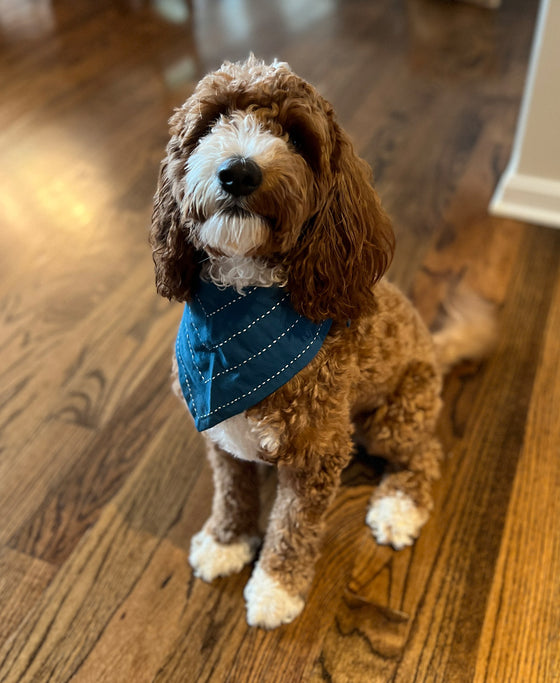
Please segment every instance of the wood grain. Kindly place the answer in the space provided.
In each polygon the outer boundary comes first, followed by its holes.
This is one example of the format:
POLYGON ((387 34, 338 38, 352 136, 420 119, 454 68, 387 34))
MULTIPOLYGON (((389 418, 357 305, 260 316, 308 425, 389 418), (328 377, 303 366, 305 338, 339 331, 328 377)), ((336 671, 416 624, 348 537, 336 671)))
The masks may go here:
MULTIPOLYGON (((460 425, 456 433, 446 435, 446 441, 454 453, 446 464, 444 478, 437 486, 436 510, 413 548, 396 554, 387 549, 379 549, 373 557, 363 553, 356 561, 349 588, 371 607, 398 618, 402 642, 397 658, 392 650, 379 652, 374 635, 365 636, 362 628, 352 630, 336 621, 321 660, 335 664, 332 671, 324 664, 331 678, 343 680, 348 661, 333 655, 341 650, 353 659, 362 649, 361 666, 375 680, 408 680, 413 669, 421 680, 452 680, 460 674, 459 680, 473 680, 474 659, 502 531, 504 516, 523 442, 524 422, 530 397, 523 388, 534 383, 538 357, 531 352, 543 337, 542 325, 553 305, 550 297, 558 276, 556 268, 559 235, 551 231, 529 233, 521 251, 549 261, 546 279, 530 298, 525 284, 532 267, 528 261, 525 269, 519 258, 509 290, 515 307, 503 309, 501 318, 502 332, 500 346, 485 367, 478 370, 479 390, 474 398, 465 382, 457 388, 450 385, 459 378, 453 375, 444 395, 447 400, 442 422, 460 425), (527 323, 522 330, 517 330, 519 318, 527 323), (464 387, 468 396, 460 396, 464 387)), ((356 676, 356 663, 350 668, 356 676)), ((373 680, 365 677, 347 680, 373 680)))
MULTIPOLYGON (((510 0, 494 13, 471 5, 430 0, 326 2, 311 0, 297 7, 285 2, 135 2, 96 0, 25 3, 9 0, 0 3, 0 424, 0 682, 286 682, 383 683, 387 681, 547 683, 560 680, 560 533, 558 526, 560 376, 560 232, 487 215, 488 201, 510 154, 538 1, 510 0), (454 287, 469 286, 495 305, 501 326, 496 352, 486 362, 458 366, 447 378, 439 430, 447 453, 432 516, 414 547, 401 552, 376 545, 364 523, 366 505, 383 469, 382 461, 357 453, 327 519, 324 546, 306 608, 296 622, 270 633, 247 627, 242 593, 251 569, 208 585, 194 578, 188 564, 189 542, 209 514, 213 484, 200 439, 169 390, 170 353, 181 310, 155 296, 147 232, 158 166, 166 141, 168 115, 192 90, 199 76, 226 58, 240 59, 249 52, 286 59, 330 99, 361 153, 374 167, 377 188, 394 221, 399 247, 389 275, 412 297, 427 322, 436 324, 443 300, 454 287)), ((274 497, 274 476, 264 470, 265 504, 274 497)))
POLYGON ((560 516, 560 501, 558 495, 560 483, 560 366, 557 361, 560 350, 560 275, 553 292, 551 312, 543 337, 543 345, 538 357, 538 366, 532 393, 523 445, 510 500, 500 550, 493 577, 477 658, 475 681, 492 681, 500 677, 506 679, 556 681, 560 678, 560 542, 554 528, 560 516))
POLYGON ((0 680, 39 680, 54 676, 64 679, 74 675, 118 606, 122 603, 146 570, 163 539, 157 537, 171 527, 180 513, 198 472, 184 469, 184 449, 191 448, 193 434, 188 439, 180 428, 183 422, 180 416, 175 415, 152 443, 151 447, 114 500, 105 506, 98 522, 84 538, 45 593, 36 611, 28 616, 27 625, 7 649, 0 651, 0 680), (67 651, 67 635, 69 631, 76 635, 76 640, 67 651), (55 654, 61 647, 66 653, 61 660, 55 654), (162 453, 165 453, 165 468, 161 467, 162 453))
POLYGON ((0 552, 0 604, 2 608, 2 619, 0 623, 0 643, 9 642, 22 620, 33 607, 56 572, 56 568, 42 561, 14 551, 4 547, 0 552))

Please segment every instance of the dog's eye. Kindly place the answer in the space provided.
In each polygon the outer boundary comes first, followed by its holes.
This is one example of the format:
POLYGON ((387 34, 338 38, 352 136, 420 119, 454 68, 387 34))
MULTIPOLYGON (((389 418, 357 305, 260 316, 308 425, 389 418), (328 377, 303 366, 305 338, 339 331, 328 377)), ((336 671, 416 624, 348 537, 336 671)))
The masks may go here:
POLYGON ((320 146, 312 132, 303 125, 299 124, 293 124, 287 128, 288 137, 289 143, 294 152, 299 155, 309 164, 312 169, 316 168, 319 160, 321 151, 320 146))
POLYGON ((301 153, 303 152, 304 148, 305 141, 301 131, 293 130, 289 132, 289 142, 296 152, 301 153))

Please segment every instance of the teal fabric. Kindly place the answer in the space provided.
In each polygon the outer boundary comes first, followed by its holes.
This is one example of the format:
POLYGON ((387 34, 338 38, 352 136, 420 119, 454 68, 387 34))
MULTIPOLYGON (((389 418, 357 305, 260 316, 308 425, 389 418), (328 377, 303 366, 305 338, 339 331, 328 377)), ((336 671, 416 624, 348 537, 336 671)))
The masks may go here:
POLYGON ((313 359, 321 347, 331 327, 331 319, 317 325, 296 312, 291 305, 287 290, 277 287, 254 287, 241 294, 231 288, 219 288, 211 283, 201 282, 198 291, 191 303, 186 304, 177 337, 176 352, 181 388, 198 430, 203 431, 252 407, 286 383, 313 359))

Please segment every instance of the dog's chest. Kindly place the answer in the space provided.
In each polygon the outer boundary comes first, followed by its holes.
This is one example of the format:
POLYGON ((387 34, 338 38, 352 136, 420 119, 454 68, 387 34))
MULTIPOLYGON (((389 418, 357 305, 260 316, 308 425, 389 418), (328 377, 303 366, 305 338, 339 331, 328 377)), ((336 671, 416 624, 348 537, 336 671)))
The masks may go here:
POLYGON ((255 421, 247 417, 245 412, 227 419, 217 425, 206 430, 205 434, 214 443, 229 453, 240 459, 251 461, 261 461, 260 455, 264 452, 269 455, 274 453, 279 446, 277 436, 272 429, 262 430, 255 421))

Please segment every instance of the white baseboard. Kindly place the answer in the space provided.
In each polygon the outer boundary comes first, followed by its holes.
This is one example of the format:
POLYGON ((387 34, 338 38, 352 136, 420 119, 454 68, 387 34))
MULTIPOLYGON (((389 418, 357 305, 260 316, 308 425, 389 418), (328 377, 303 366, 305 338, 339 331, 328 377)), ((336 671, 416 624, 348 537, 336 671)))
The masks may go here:
POLYGON ((560 181, 520 174, 515 171, 506 170, 499 183, 490 204, 489 210, 493 214, 517 219, 560 229, 560 181))

